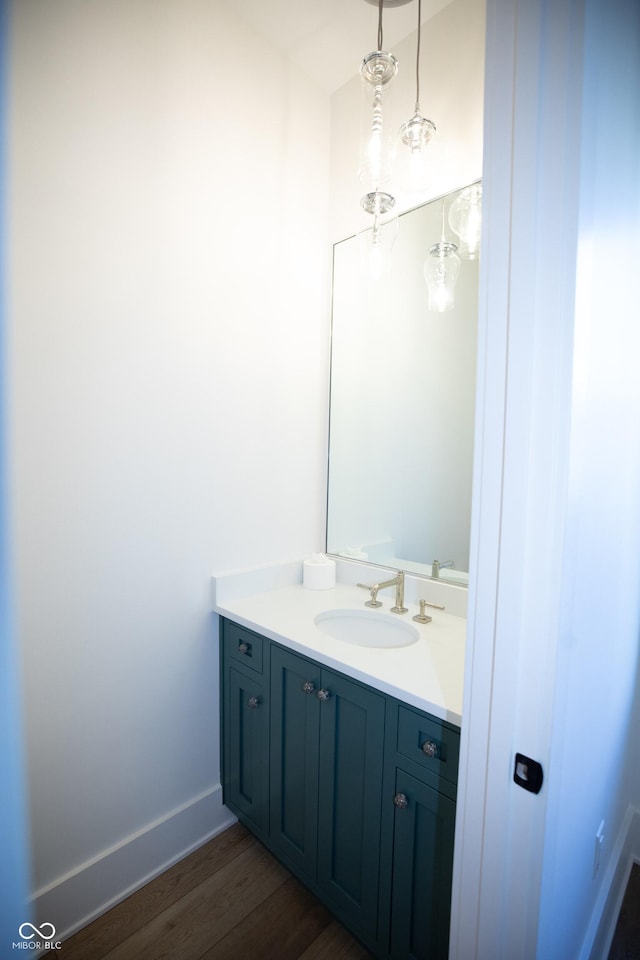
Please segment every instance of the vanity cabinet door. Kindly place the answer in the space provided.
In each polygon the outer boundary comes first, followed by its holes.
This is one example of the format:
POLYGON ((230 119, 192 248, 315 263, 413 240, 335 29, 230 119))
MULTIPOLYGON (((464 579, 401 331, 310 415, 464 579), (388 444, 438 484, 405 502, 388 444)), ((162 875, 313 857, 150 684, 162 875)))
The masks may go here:
POLYGON ((298 876, 311 882, 315 881, 318 825, 319 731, 321 704, 316 695, 321 688, 321 669, 317 664, 272 644, 271 655, 271 701, 270 724, 271 729, 270 788, 270 843, 273 850, 298 876))
POLYGON ((395 960, 447 960, 448 952, 455 816, 455 801, 398 767, 395 780, 391 904, 391 957, 395 960))
POLYGON ((384 733, 385 697, 305 658, 273 645, 271 653, 271 703, 270 844, 277 855, 315 888, 321 897, 355 932, 372 941, 376 935, 378 909, 378 885, 384 733))
POLYGON ((260 836, 265 836, 268 827, 268 704, 265 697, 263 683, 258 679, 229 665, 226 671, 223 721, 224 725, 224 763, 223 776, 224 802, 238 815, 242 815, 260 836))
POLYGON ((318 886, 325 900, 354 931, 370 942, 376 939, 378 920, 378 889, 385 710, 385 697, 327 669, 322 670, 322 686, 328 697, 320 706, 320 758, 318 862, 318 886))

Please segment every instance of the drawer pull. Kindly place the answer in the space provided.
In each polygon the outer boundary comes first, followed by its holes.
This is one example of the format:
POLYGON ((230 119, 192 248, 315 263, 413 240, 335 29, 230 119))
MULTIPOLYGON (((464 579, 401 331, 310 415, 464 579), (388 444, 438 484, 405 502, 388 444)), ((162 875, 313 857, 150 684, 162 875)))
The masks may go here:
POLYGON ((247 702, 249 708, 254 709, 258 708, 260 704, 260 700, 258 696, 251 696, 247 702))
POLYGON ((322 688, 318 690, 316 695, 318 700, 322 702, 327 701, 331 695, 329 690, 322 688))
POLYGON ((251 648, 251 644, 247 642, 243 641, 238 644, 238 652, 245 655, 250 655, 251 648))
POLYGON ((408 799, 404 793, 397 793, 393 799, 394 806, 398 809, 405 809, 408 805, 408 799))
POLYGON ((437 743, 431 740, 427 740, 421 745, 421 749, 424 754, 429 757, 436 758, 439 756, 439 748, 437 743))
POLYGON ((315 684, 311 681, 304 681, 301 686, 302 691, 307 695, 313 693, 315 690, 315 684))

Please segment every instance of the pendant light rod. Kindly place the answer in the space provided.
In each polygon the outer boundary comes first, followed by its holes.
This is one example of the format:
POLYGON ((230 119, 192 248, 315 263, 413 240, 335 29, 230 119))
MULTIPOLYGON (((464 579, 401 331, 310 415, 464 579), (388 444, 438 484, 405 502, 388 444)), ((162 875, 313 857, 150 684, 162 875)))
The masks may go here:
POLYGON ((383 28, 382 24, 383 18, 383 0, 379 0, 378 8, 378 31, 377 50, 382 52, 383 46, 383 28))
POLYGON ((417 43, 416 68, 416 112, 419 112, 420 108, 419 104, 420 94, 420 60, 421 38, 421 4, 422 0, 418 0, 418 20, 417 43))

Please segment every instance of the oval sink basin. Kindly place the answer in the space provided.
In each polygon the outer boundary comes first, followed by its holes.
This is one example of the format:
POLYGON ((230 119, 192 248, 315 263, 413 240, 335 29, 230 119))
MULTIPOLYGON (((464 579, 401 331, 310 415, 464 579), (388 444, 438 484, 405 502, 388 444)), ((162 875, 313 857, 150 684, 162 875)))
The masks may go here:
POLYGON ((396 648, 411 645, 419 639, 419 632, 412 624, 402 620, 398 616, 371 610, 334 609, 318 614, 315 618, 315 623, 322 632, 335 639, 359 646, 375 648, 396 648))

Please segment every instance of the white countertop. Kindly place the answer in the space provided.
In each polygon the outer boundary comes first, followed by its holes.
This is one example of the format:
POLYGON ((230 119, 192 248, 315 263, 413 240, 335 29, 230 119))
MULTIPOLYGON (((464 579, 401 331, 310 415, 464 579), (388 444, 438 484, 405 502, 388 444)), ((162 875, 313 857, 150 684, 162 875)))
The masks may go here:
MULTIPOLYGON (((433 620, 427 624, 414 623, 412 616, 418 612, 418 604, 405 600, 410 612, 401 617, 418 629, 421 638, 411 646, 389 649, 363 647, 333 639, 321 631, 313 620, 317 614, 335 608, 363 610, 366 593, 351 584, 339 583, 329 590, 310 590, 297 583, 267 589, 244 596, 233 595, 237 591, 217 588, 214 577, 214 611, 285 646, 457 726, 461 725, 466 621, 463 617, 431 608, 427 611, 433 620)), ((393 603, 393 596, 387 591, 379 596, 383 603, 382 612, 387 612, 393 603)))

